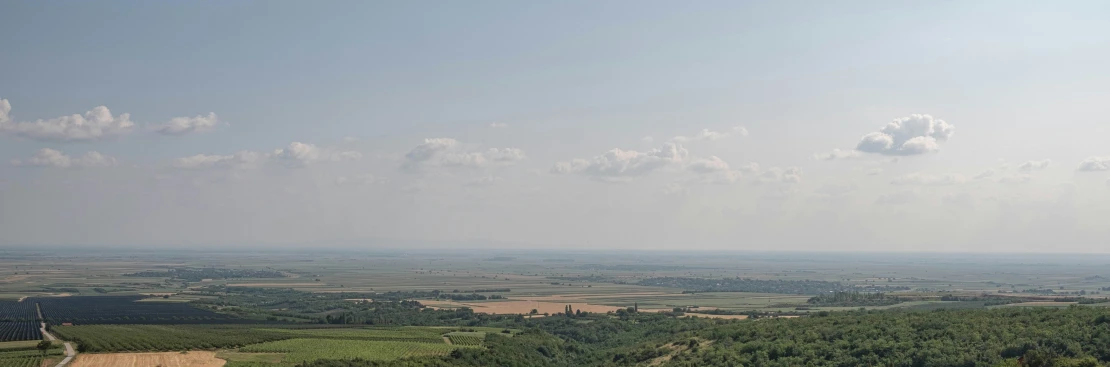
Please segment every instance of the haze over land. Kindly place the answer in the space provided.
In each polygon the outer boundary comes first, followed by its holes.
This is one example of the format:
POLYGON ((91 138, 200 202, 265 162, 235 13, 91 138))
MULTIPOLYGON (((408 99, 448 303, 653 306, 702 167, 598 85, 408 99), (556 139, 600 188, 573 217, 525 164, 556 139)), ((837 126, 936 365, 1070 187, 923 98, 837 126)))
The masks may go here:
POLYGON ((381 4, 367 2, 215 4, 213 8, 184 3, 10 3, 0 6, 0 231, 0 247, 45 245, 247 249, 268 246, 598 249, 857 251, 1105 252, 1110 210, 1110 89, 1110 25, 1105 20, 1110 4, 1098 1, 1057 3, 963 2, 926 4, 783 2, 756 4, 723 1, 688 4, 681 11, 663 3, 624 2, 381 4))

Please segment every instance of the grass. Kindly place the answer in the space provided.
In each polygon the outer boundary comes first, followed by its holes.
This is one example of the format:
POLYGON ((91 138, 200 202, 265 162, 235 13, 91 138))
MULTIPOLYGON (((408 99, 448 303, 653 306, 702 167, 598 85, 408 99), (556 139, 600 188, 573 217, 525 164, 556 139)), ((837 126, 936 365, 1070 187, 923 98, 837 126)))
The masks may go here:
POLYGON ((20 341, 0 342, 0 351, 10 350, 15 349, 22 349, 35 348, 40 341, 38 340, 32 340, 28 341, 20 341))

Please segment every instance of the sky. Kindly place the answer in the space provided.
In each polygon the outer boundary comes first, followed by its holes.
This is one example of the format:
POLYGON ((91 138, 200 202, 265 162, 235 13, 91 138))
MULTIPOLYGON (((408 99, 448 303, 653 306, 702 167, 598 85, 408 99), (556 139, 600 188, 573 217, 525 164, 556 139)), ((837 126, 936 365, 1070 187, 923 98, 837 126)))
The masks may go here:
POLYGON ((452 248, 812 251, 1110 252, 1110 68, 1110 1, 1004 1, 889 2, 739 1, 382 2, 206 1, 187 2, 82 1, 0 1, 0 246, 116 246, 150 248, 452 248))

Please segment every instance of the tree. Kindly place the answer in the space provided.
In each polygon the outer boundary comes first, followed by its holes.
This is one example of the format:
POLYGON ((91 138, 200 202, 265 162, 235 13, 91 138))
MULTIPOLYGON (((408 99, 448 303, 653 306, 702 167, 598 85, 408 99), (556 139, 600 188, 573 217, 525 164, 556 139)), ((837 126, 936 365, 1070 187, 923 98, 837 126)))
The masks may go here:
POLYGON ((51 342, 46 340, 41 340, 36 346, 36 348, 40 350, 43 356, 45 357, 47 353, 47 350, 51 348, 52 347, 52 343, 51 342))

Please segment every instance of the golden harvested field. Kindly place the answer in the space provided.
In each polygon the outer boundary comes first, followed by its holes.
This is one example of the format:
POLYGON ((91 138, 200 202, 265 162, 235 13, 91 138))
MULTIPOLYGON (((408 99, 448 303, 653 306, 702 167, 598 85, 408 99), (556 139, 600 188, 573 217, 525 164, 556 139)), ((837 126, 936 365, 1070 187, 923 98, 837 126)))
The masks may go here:
POLYGON ((153 353, 117 353, 95 354, 79 354, 70 367, 153 367, 157 366, 166 367, 223 367, 227 361, 216 358, 215 352, 203 351, 192 351, 184 354, 177 352, 153 353))

